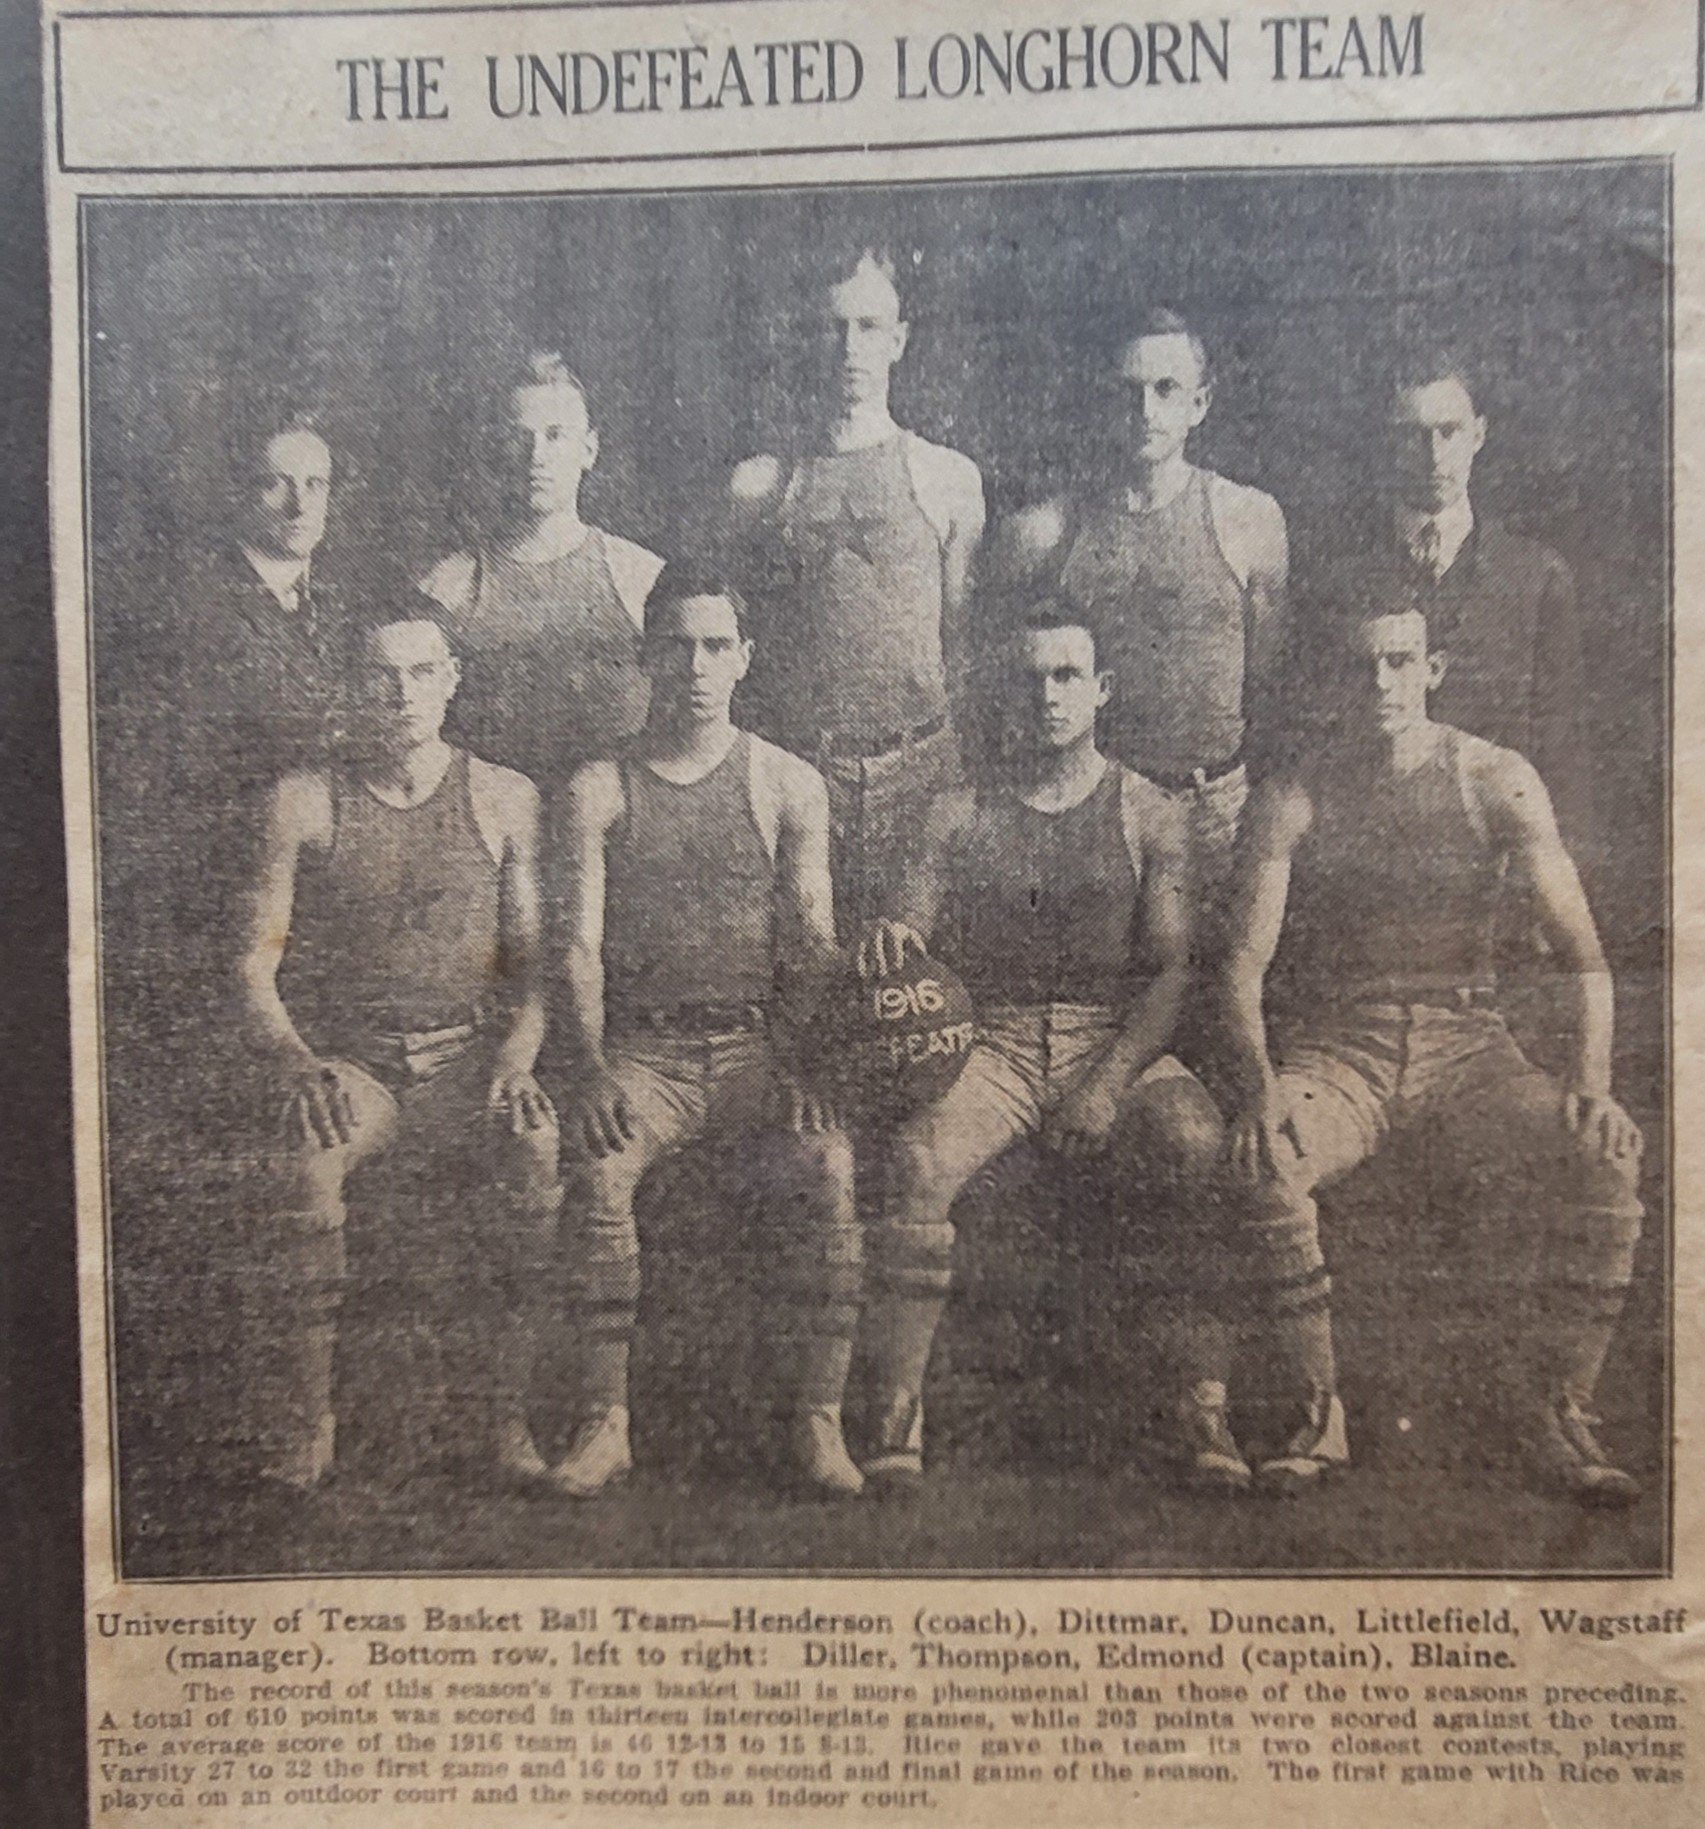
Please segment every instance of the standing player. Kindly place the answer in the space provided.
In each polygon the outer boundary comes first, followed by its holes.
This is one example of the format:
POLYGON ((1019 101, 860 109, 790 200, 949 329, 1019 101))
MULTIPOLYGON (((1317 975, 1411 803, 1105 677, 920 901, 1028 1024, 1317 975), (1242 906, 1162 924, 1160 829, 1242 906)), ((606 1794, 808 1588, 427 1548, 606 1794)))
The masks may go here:
POLYGON ((459 671, 431 605, 421 598, 378 617, 357 651, 359 747, 350 766, 288 774, 273 791, 248 915, 240 983, 251 1056, 284 1132, 263 1145, 258 1191, 245 1209, 243 1247, 272 1304, 261 1312, 247 1367, 249 1416, 271 1476, 307 1489, 329 1469, 333 1455, 332 1369, 336 1306, 344 1271, 344 1189, 356 1173, 388 1197, 376 1223, 405 1283, 424 1294, 428 1319, 447 1335, 472 1328, 478 1363, 463 1368, 485 1389, 490 1457, 502 1473, 528 1480, 546 1472, 526 1426, 525 1404, 559 1202, 556 1120, 532 1073, 544 1023, 539 985, 538 794, 527 780, 445 743, 441 731, 459 671))
POLYGON ((768 1034, 779 984, 819 970, 833 955, 827 792, 816 770, 732 724, 730 699, 752 660, 738 595, 717 578, 668 568, 648 598, 643 654, 652 685, 648 723, 625 760, 593 762, 576 776, 567 794, 568 1045, 578 1093, 564 1123, 573 1168, 567 1241, 583 1339, 581 1427, 552 1479, 569 1496, 588 1497, 630 1469, 628 1358, 641 1279, 634 1205, 641 1181, 659 1159, 699 1138, 755 1152, 756 1189, 787 1226, 790 1283, 778 1331, 791 1342, 789 1454, 798 1475, 826 1494, 857 1492, 862 1482, 843 1445, 841 1411, 860 1291, 860 1236, 852 1205, 852 1146, 817 1096, 796 1078, 768 1034))
POLYGON ((1011 636, 1000 658, 1008 776, 986 791, 958 790, 936 799, 899 901, 899 920, 878 922, 861 943, 860 969, 885 972, 929 941, 962 976, 978 1008, 980 1040, 947 1096, 902 1124, 893 1143, 868 1332, 878 1417, 876 1443, 864 1469, 871 1482, 910 1482, 923 1470, 922 1394, 932 1343, 949 1294, 955 1199, 977 1171, 1023 1137, 1036 1135, 1068 1161, 1101 1162, 1115 1181, 1164 1189, 1169 1206, 1189 1202, 1210 1179, 1220 1126, 1200 1084, 1166 1052, 1189 980, 1191 907, 1176 811, 1149 784, 1105 758, 1096 747, 1095 722, 1110 693, 1091 630, 1070 609, 1045 605, 1011 636))
POLYGON ((1210 411, 1214 387, 1204 342, 1187 321, 1172 311, 1146 314, 1115 347, 1102 387, 1113 471, 1106 485, 1074 499, 1053 499, 1019 513, 1003 534, 1000 567, 1023 584, 1041 577, 1095 627, 1117 687, 1103 723, 1106 752, 1174 797, 1183 817, 1205 916, 1219 905, 1247 787, 1245 756, 1265 721, 1284 656, 1288 547, 1284 516, 1271 496, 1193 465, 1187 454, 1188 439, 1210 411))
POLYGON ((1496 1246, 1540 1253, 1545 1337, 1518 1422, 1524 1444, 1546 1480, 1588 1504, 1626 1504, 1639 1496, 1635 1480, 1608 1460, 1593 1433, 1592 1400, 1628 1283, 1642 1214, 1635 1190, 1642 1140, 1610 1092, 1613 987, 1594 923, 1538 774, 1522 756, 1429 717, 1428 695, 1444 681, 1447 660, 1420 613, 1374 605, 1344 623, 1339 715, 1331 742, 1298 771, 1266 782, 1251 805, 1227 973, 1239 1108, 1229 1136, 1229 1165, 1248 1205, 1247 1265, 1267 1304, 1303 1413, 1297 1432, 1260 1470, 1272 1485, 1307 1484, 1349 1456, 1336 1382, 1315 1193, 1395 1139, 1424 1135, 1428 1168, 1446 1170, 1459 1194, 1503 1223, 1496 1246), (1528 1062, 1491 1004, 1491 933, 1504 874, 1517 866, 1532 885, 1538 916, 1574 1000, 1572 1046, 1561 1084, 1528 1062), (1274 960, 1278 1039, 1270 1055, 1263 1011, 1263 983, 1274 960))
POLYGON ((452 726, 474 752, 527 774, 551 800, 582 762, 611 754, 640 728, 645 714, 645 682, 639 660, 639 636, 644 600, 663 563, 656 555, 583 519, 582 488, 600 450, 585 388, 557 353, 534 354, 503 402, 499 431, 506 518, 489 541, 445 558, 423 579, 422 590, 445 607, 466 675, 452 726))
POLYGON ((1391 378, 1387 409, 1389 494, 1362 549, 1341 559, 1326 596, 1412 607, 1425 614, 1435 642, 1450 651, 1451 662, 1433 708, 1436 716, 1531 759, 1552 795, 1564 835, 1574 847, 1590 845, 1594 837, 1589 753, 1582 722, 1585 683, 1574 579, 1566 563, 1551 549, 1478 512, 1472 494, 1473 467, 1489 433, 1467 366, 1451 352, 1423 346, 1405 352, 1391 378))
POLYGON ((969 574, 984 525, 983 484, 973 461, 897 425, 890 410, 891 384, 909 337, 891 259, 865 249, 849 262, 817 270, 808 313, 812 368, 806 417, 788 451, 749 458, 733 472, 726 511, 736 564, 747 574, 760 629, 752 692, 755 725, 783 746, 814 759, 829 783, 834 835, 833 864, 839 918, 847 931, 885 906, 894 860, 935 793, 958 779, 959 755, 954 723, 965 679, 969 574))

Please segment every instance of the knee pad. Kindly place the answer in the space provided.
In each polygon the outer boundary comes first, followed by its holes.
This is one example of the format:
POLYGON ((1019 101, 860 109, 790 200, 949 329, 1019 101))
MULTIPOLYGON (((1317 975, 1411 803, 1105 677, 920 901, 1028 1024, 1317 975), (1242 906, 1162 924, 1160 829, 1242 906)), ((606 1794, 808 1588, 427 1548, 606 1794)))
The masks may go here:
POLYGON ((1610 1291, 1624 1290, 1632 1280, 1635 1253, 1642 1229, 1642 1209, 1618 1177, 1622 1200, 1616 1204, 1568 1207, 1556 1214, 1547 1238, 1547 1271, 1551 1281, 1610 1291))
POLYGON ((1244 1201, 1232 1245, 1244 1261, 1233 1275, 1269 1308, 1298 1309, 1314 1306, 1330 1291, 1319 1240, 1318 1209, 1312 1197, 1300 1195, 1281 1184, 1257 1190, 1244 1201))
POLYGON ((635 1308, 641 1292, 640 1259, 636 1251, 589 1256, 574 1263, 570 1270, 568 1280, 571 1295, 578 1304, 595 1308, 635 1308))
POLYGON ((887 1165, 889 1203, 914 1209, 938 1209, 945 1214, 963 1185, 954 1179, 944 1159, 944 1154, 928 1136, 902 1134, 893 1142, 887 1165))
POLYGON ((950 1221, 908 1223, 892 1220, 884 1223, 878 1235, 877 1274, 882 1284, 889 1290, 913 1294, 945 1296, 949 1292, 955 1231, 950 1221))
POLYGON ((278 1149, 252 1164, 242 1178, 241 1197, 251 1215, 264 1224, 329 1230, 341 1227, 345 1218, 344 1195, 345 1166, 343 1150, 325 1150, 312 1143, 278 1149))
POLYGON ((522 1199, 537 1200, 558 1187, 559 1139, 555 1124, 518 1134, 498 1127, 493 1145, 495 1179, 522 1199))

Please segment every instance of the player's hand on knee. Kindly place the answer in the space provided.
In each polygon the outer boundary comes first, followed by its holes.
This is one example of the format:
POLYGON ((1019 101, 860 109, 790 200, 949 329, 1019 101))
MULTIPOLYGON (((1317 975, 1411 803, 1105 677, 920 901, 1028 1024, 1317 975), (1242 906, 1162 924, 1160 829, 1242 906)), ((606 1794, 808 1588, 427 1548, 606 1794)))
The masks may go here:
POLYGON ((1118 1091, 1099 1074, 1091 1074, 1067 1095, 1044 1127, 1044 1141, 1062 1158, 1072 1161, 1090 1160, 1104 1153, 1108 1146, 1119 1115, 1118 1091))
POLYGON ((359 1123, 350 1094, 335 1068, 314 1060, 290 1070, 284 1103, 283 1120, 286 1135, 293 1141, 310 1143, 328 1151, 349 1143, 359 1123))
POLYGON ((923 938, 915 929, 904 923, 888 919, 881 919, 869 923, 857 942, 854 959, 858 975, 864 979, 885 977, 902 969, 909 951, 921 955, 928 951, 923 938))
POLYGON ((1570 1133, 1590 1158, 1609 1163, 1636 1163, 1643 1152, 1643 1138, 1639 1128, 1615 1099, 1606 1094, 1596 1094, 1575 1089, 1567 1092, 1564 1101, 1564 1118, 1570 1133))
POLYGON ((549 1098, 530 1071, 511 1069, 500 1071, 494 1076, 488 1096, 487 1108, 494 1121, 505 1125, 517 1136, 550 1127, 554 1123, 556 1114, 549 1098))
POLYGON ((822 1134, 838 1128, 838 1115, 829 1096, 806 1082, 785 1074, 776 1080, 773 1091, 773 1118, 781 1128, 798 1134, 822 1134))
POLYGON ((593 1077, 578 1093, 564 1132, 569 1143, 595 1159, 618 1154, 637 1138, 638 1128, 627 1094, 620 1081, 607 1071, 593 1077))
POLYGON ((1293 1119, 1265 1098, 1241 1110, 1228 1128, 1225 1146, 1225 1166, 1234 1179, 1255 1188, 1289 1176, 1303 1155, 1301 1140, 1293 1119))

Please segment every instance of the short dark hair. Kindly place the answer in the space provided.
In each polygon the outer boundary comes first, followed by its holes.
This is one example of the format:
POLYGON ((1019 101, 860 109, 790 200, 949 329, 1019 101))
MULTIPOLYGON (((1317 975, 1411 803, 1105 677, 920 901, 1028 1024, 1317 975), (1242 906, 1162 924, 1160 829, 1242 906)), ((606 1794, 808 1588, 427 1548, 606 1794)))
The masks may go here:
POLYGON ((856 239, 837 244, 828 250, 824 261, 811 263, 810 270, 814 284, 840 285, 851 279, 866 265, 877 271, 891 286, 900 300, 902 317, 904 313, 904 300, 900 296, 900 263, 892 249, 883 243, 856 239))
POLYGON ((1101 642, 1094 618, 1056 594, 1021 600, 1006 624, 1005 640, 1008 644, 1030 633, 1062 629, 1078 629, 1089 635, 1097 669, 1100 668, 1101 642))
POLYGON ((1419 616, 1425 628, 1428 653, 1445 652, 1450 646, 1447 626, 1434 622, 1416 593, 1405 584, 1379 584, 1372 579, 1339 584, 1320 597, 1318 606, 1325 612, 1320 624, 1332 639, 1342 642, 1351 630, 1369 621, 1396 616, 1419 616))
POLYGON ((401 587, 380 592, 362 601, 348 622, 349 642, 352 657, 360 657, 374 633, 398 624, 431 623, 438 628, 452 654, 456 652, 456 640, 444 607, 424 591, 413 587, 401 587))
POLYGON ((572 389, 581 398, 590 421, 591 415, 591 398, 585 382, 559 349, 536 347, 529 351, 511 373, 507 394, 532 386, 563 386, 572 389))
POLYGON ((706 564, 688 561, 670 561, 660 571, 645 600, 643 621, 644 633, 649 636, 658 617, 678 609, 687 602, 702 598, 720 599, 728 603, 734 615, 738 634, 743 641, 748 637, 749 609, 743 594, 726 574, 706 564))
POLYGON ((293 432, 309 432, 330 446, 316 410, 309 402, 291 393, 260 391, 235 399, 226 420, 224 440, 229 476, 238 487, 246 486, 258 476, 262 451, 275 438, 293 432))
POLYGON ((1454 381, 1464 389, 1476 414, 1480 413, 1480 383, 1474 369, 1459 349, 1448 343, 1435 341, 1424 341, 1404 348, 1390 370, 1389 389, 1391 397, 1438 383, 1454 381))
POLYGON ((1208 346, 1202 334, 1190 319, 1173 307, 1158 305, 1145 308, 1130 325, 1121 327, 1116 333, 1109 349, 1109 360, 1115 364, 1134 343, 1144 338, 1181 335, 1188 341, 1198 366, 1203 386, 1211 386, 1214 379, 1213 366, 1208 346))

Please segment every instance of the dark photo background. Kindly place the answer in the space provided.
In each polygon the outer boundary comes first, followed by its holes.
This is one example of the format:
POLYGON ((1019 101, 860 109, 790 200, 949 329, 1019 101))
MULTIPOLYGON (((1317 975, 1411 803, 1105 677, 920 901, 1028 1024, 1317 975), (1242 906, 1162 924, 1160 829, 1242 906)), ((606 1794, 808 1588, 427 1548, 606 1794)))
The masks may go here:
MULTIPOLYGON (((1621 1395, 1611 1401, 1647 1429, 1646 1470, 1659 1472, 1663 1407, 1665 808, 1668 742, 1667 172, 1661 163, 1169 174, 838 189, 475 199, 102 202, 86 206, 96 704, 120 687, 102 658, 123 648, 117 620, 151 613, 136 577, 170 578, 175 555, 207 536, 224 493, 224 429, 235 397, 263 385, 313 401, 339 466, 324 563, 360 583, 415 572, 461 537, 483 497, 473 429, 525 348, 559 347, 588 383, 603 454, 587 490, 590 517, 670 554, 683 548, 720 470, 776 439, 802 375, 790 320, 822 247, 873 241, 896 251, 912 338, 896 384, 896 416, 979 461, 994 516, 1095 468, 1095 376, 1109 337, 1144 303, 1174 304, 1200 324, 1217 362, 1215 405, 1192 447, 1196 460, 1274 493, 1288 513, 1298 575, 1366 518, 1376 498, 1382 377, 1402 337, 1448 338, 1477 370, 1491 433, 1476 470, 1475 508, 1555 545, 1576 572, 1592 692, 1580 709, 1580 741, 1594 769, 1604 847, 1580 860, 1619 975, 1621 1089, 1651 1138, 1650 1222, 1621 1395)), ((1374 1535, 1336 1553, 1377 1566, 1649 1566, 1662 1556, 1661 1495, 1615 1549, 1559 1536, 1508 1547, 1491 1523, 1479 1549, 1374 1535)), ((1305 1533, 1297 1546, 1172 1546, 1177 1563, 1311 1566, 1323 1552, 1305 1533)), ((885 1564, 850 1538, 843 1552, 816 1542, 760 1559, 885 1564)), ((924 1562, 978 1565, 979 1545, 958 1540, 908 1552, 924 1562)), ((663 1536, 652 1561, 716 1560, 663 1536)), ((109 1074, 124 1075, 126 1036, 108 1032, 109 1074)), ((564 1562, 503 1540, 489 1556, 564 1562)), ((107 934, 108 973, 123 969, 123 934, 107 934)), ((114 1149, 115 1210, 124 1211, 122 1150, 114 1149)), ((989 1559, 1050 1563, 1034 1545, 989 1559)))

